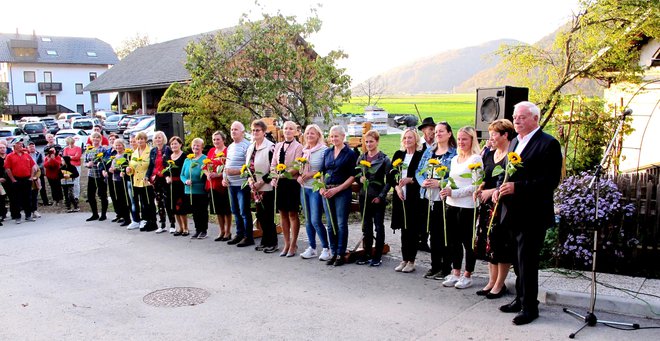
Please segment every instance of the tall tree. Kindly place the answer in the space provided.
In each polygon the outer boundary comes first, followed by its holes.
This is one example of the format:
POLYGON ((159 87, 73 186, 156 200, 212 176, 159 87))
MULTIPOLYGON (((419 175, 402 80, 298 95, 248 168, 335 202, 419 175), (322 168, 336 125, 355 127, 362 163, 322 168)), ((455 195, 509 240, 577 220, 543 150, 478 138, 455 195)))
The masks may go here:
POLYGON ((327 121, 334 110, 338 110, 342 102, 350 97, 350 77, 345 74, 345 69, 336 67, 336 62, 348 56, 340 50, 332 50, 325 56, 321 56, 316 53, 312 44, 304 40, 321 29, 321 22, 315 14, 303 23, 298 23, 295 17, 279 14, 273 15, 263 14, 263 20, 251 22, 244 14, 237 27, 208 36, 195 43, 191 43, 187 48, 188 58, 186 65, 192 76, 191 86, 194 91, 207 93, 217 100, 241 106, 248 110, 254 118, 261 118, 269 111, 281 118, 306 126, 314 116, 323 116, 327 121))
POLYGON ((124 58, 133 51, 138 48, 150 45, 152 43, 150 38, 147 34, 143 34, 137 33, 134 37, 124 40, 118 48, 116 48, 116 52, 117 56, 120 60, 124 58))
POLYGON ((542 126, 546 125, 563 102, 562 88, 577 79, 592 79, 606 84, 618 81, 639 81, 642 70, 638 63, 640 50, 635 47, 645 39, 660 37, 660 0, 581 0, 579 8, 570 21, 557 35, 552 45, 546 47, 538 45, 532 46, 528 45, 504 46, 499 52, 508 71, 514 78, 517 84, 529 87, 531 100, 540 104, 542 115, 542 126))
POLYGON ((365 106, 377 105, 386 91, 387 87, 385 80, 380 76, 370 78, 363 82, 358 85, 355 90, 355 95, 366 98, 363 102, 365 106))
POLYGON ((5 87, 1 86, 0 87, 0 113, 3 113, 5 108, 5 103, 7 102, 8 96, 8 91, 5 87))

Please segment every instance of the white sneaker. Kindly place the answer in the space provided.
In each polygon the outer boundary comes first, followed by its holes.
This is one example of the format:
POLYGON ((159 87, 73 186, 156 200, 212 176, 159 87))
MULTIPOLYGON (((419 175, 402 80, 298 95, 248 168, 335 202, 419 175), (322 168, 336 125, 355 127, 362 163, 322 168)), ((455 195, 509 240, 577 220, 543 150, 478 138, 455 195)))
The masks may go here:
POLYGON ((317 256, 317 254, 316 250, 310 247, 309 247, 299 256, 304 259, 308 259, 313 258, 317 256))
POLYGON ((168 229, 163 228, 159 228, 154 232, 157 234, 163 233, 168 231, 166 230, 168 229))
POLYGON ((472 286, 472 282, 471 278, 465 277, 466 276, 461 276, 457 283, 453 286, 458 289, 463 289, 468 288, 472 286))
POLYGON ((139 228, 141 228, 141 229, 145 227, 147 223, 147 221, 145 220, 143 220, 139 222, 139 228))
POLYGON ((393 269, 397 272, 401 272, 405 266, 406 266, 408 262, 406 261, 401 261, 399 265, 393 269))
POLYGON ((459 277, 452 274, 451 274, 446 277, 445 276, 445 281, 441 282, 444 287, 450 287, 455 286, 455 285, 460 279, 459 277))
POLYGON ((133 222, 127 226, 127 230, 132 230, 140 228, 140 224, 141 223, 133 221, 135 222, 133 222))
POLYGON ((319 260, 322 261, 327 261, 331 259, 332 257, 332 252, 327 248, 323 248, 320 257, 319 255, 319 260))
POLYGON ((170 227, 169 229, 169 233, 172 234, 176 232, 176 229, 174 227, 170 227))
POLYGON ((36 218, 41 218, 41 214, 37 211, 35 211, 31 214, 36 218))
POLYGON ((402 270, 403 273, 410 273, 415 271, 415 263, 413 262, 408 262, 407 264, 402 270))

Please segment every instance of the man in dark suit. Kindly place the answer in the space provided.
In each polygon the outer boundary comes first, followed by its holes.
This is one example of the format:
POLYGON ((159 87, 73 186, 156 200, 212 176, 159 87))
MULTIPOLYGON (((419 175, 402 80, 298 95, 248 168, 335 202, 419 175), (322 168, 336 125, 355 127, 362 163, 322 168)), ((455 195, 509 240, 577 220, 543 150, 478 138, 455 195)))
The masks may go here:
POLYGON ((501 307, 500 311, 518 313, 513 320, 514 325, 528 324, 538 317, 538 278, 539 256, 547 230, 554 222, 553 193, 560 180, 562 159, 560 145, 555 138, 541 130, 539 125, 540 113, 539 108, 531 102, 520 102, 514 108, 513 116, 515 129, 518 135, 511 143, 509 150, 517 153, 522 158, 522 165, 493 195, 494 200, 501 198, 501 206, 500 223, 512 234, 517 246, 517 256, 513 266, 516 274, 516 298, 510 303, 501 307))
MULTIPOLYGON (((423 119, 422 124, 418 126, 418 130, 422 132, 422 153, 428 148, 432 147, 435 141, 435 128, 436 124, 432 117, 427 117, 423 119)), ((429 238, 429 234, 427 233, 425 228, 421 228, 419 232, 419 238, 418 249, 419 251, 430 252, 431 250, 428 243, 429 238)), ((422 216, 419 222, 421 226, 426 226, 426 215, 422 216)), ((424 203, 425 208, 428 203, 424 203)))

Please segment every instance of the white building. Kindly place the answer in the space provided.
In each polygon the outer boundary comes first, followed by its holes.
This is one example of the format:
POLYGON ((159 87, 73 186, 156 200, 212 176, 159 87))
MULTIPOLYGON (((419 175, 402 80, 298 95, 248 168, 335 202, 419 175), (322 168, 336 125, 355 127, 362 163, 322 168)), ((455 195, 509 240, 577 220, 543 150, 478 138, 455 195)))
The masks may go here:
POLYGON ((653 169, 660 167, 660 154, 657 150, 660 142, 660 39, 650 39, 641 46, 639 65, 645 69, 643 81, 639 84, 623 83, 618 83, 605 90, 604 96, 609 105, 619 107, 623 101, 623 108, 632 109, 632 127, 634 131, 624 139, 622 146, 620 168, 621 172, 635 172, 641 170, 653 169))
POLYGON ((93 109, 110 109, 111 101, 111 94, 92 94, 83 90, 86 85, 118 62, 118 58, 110 45, 98 39, 90 38, 64 37, 10 34, 0 33, 0 85, 8 90, 5 106, 4 118, 9 119, 24 116, 41 116, 63 112, 83 112, 93 109))

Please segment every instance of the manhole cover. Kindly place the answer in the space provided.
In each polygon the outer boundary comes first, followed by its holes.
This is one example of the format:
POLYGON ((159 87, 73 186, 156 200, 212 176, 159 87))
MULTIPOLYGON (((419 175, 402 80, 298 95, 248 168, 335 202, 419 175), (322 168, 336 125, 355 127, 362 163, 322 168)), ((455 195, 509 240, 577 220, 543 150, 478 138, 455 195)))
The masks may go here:
POLYGON ((155 291, 148 294, 143 298, 144 303, 157 307, 173 307, 192 306, 204 303, 206 299, 210 296, 209 292, 200 288, 188 287, 176 287, 174 288, 169 288, 155 291))

